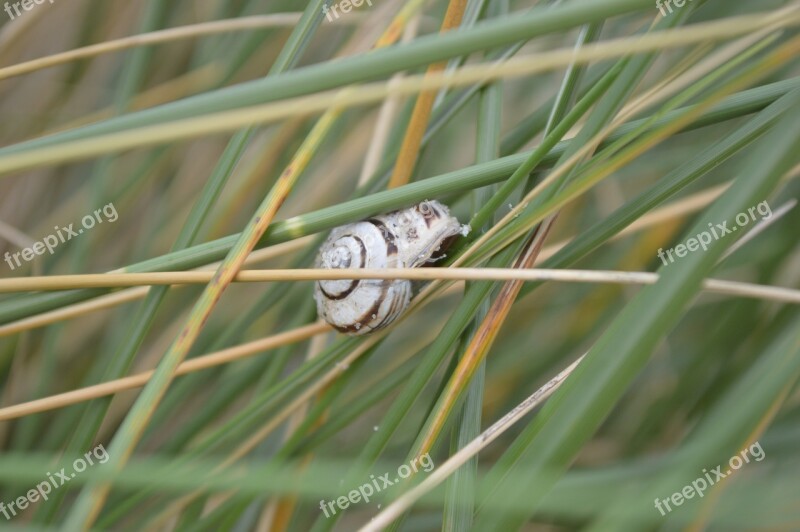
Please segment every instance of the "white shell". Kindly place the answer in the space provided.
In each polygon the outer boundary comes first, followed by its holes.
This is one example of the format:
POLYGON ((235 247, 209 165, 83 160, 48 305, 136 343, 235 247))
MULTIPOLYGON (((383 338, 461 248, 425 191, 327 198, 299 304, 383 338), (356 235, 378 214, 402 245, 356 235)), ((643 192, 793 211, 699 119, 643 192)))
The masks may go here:
MULTIPOLYGON (((416 267, 436 259, 435 253, 448 244, 457 234, 465 234, 466 228, 450 215, 448 208, 439 202, 427 200, 415 206, 335 228, 321 247, 316 263, 319 268, 393 268, 416 267)), ((407 280, 324 280, 316 282, 314 293, 319 316, 341 332, 352 335, 361 335, 388 326, 408 307, 412 293, 411 282, 407 280)))

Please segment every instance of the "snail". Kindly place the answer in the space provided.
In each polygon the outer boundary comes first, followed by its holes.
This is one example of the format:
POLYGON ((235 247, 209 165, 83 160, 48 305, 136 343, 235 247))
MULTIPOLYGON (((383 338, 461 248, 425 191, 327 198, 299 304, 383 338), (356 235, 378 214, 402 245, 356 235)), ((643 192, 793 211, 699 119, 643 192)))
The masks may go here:
MULTIPOLYGON (((466 234, 469 229, 448 213, 449 209, 438 201, 426 201, 411 207, 335 228, 320 248, 316 263, 318 268, 412 268, 443 258, 441 254, 459 234, 466 234)), ((314 294, 319 316, 339 331, 351 335, 361 335, 389 326, 408 306, 412 296, 412 284, 410 280, 363 279, 359 280, 320 280, 315 283, 314 294)))

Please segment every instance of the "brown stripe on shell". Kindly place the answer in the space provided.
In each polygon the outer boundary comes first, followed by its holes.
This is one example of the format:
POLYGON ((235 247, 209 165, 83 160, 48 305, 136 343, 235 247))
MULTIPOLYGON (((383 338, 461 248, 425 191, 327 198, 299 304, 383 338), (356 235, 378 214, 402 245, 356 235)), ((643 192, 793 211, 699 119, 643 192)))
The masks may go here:
MULTIPOLYGON (((350 284, 346 290, 337 295, 331 294, 325 290, 321 282, 316 282, 324 296, 330 300, 342 300, 351 294, 356 288, 360 282, 360 280, 351 280, 350 284)), ((351 234, 345 234, 342 238, 349 236, 358 242, 360 246, 361 262, 362 268, 366 261, 366 256, 367 252, 365 244, 359 236, 351 234)))
MULTIPOLYGON (((405 304, 405 299, 398 296, 393 298, 392 304, 381 321, 373 327, 373 330, 381 329, 391 324, 400 314, 405 304)), ((397 281, 396 279, 395 283, 405 282, 407 281, 397 281)))
POLYGON ((396 237, 381 220, 371 218, 365 221, 375 226, 382 234, 386 243, 387 249, 387 256, 397 255, 398 249, 396 241, 396 237))
POLYGON ((377 316, 381 305, 387 295, 390 284, 389 280, 383 280, 381 283, 381 293, 375 300, 371 308, 366 311, 356 322, 345 326, 334 325, 334 328, 343 333, 351 333, 358 332, 369 324, 372 319, 372 314, 377 316), (355 326, 359 323, 359 327, 355 326))
POLYGON ((352 293, 360 282, 360 280, 351 280, 350 284, 346 290, 337 295, 331 294, 325 290, 322 284, 318 282, 320 290, 325 297, 330 300, 341 300, 345 298, 352 293))

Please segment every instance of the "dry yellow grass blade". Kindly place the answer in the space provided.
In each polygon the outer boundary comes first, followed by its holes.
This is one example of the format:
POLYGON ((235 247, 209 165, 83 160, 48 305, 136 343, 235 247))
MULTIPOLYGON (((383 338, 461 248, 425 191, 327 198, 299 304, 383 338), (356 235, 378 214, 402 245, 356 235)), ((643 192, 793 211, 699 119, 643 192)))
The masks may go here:
MULTIPOLYGON (((359 187, 367 183, 369 179, 378 169, 391 132, 391 125, 400 108, 401 100, 398 96, 386 98, 382 104, 377 117, 372 138, 367 148, 358 182, 359 187)), ((420 17, 418 16, 409 21, 402 35, 402 43, 408 43, 416 36, 419 26, 420 17)), ((393 75, 390 81, 402 79, 406 76, 403 72, 393 75)))
MULTIPOLYGON (((476 372, 481 362, 486 357, 522 287, 522 281, 516 280, 505 283, 492 303, 486 315, 481 321, 448 380, 447 384, 436 405, 432 420, 425 428, 426 432, 419 446, 415 451, 418 457, 430 452, 444 427, 461 394, 476 372)), ((542 222, 532 233, 514 264, 511 270, 522 273, 533 266, 542 248, 545 240, 557 215, 553 214, 542 222)))
MULTIPOLYGON (((138 47, 159 44, 192 38, 240 31, 281 27, 294 27, 300 19, 301 12, 288 12, 265 15, 251 16, 200 23, 121 38, 79 48, 6 67, 0 69, 0 80, 79 60, 138 47)), ((333 20, 333 24, 351 25, 360 23, 364 18, 355 13, 354 16, 333 20)))
POLYGON ((394 19, 386 29, 380 38, 376 41, 375 46, 377 48, 388 46, 398 41, 408 24, 421 8, 426 0, 411 0, 398 12, 394 19))
MULTIPOLYGON (((236 361, 278 347, 302 341, 319 334, 328 332, 332 329, 325 322, 318 322, 257 340, 197 357, 182 363, 177 368, 175 375, 181 375, 236 361)), ((0 421, 8 420, 60 408, 144 386, 153 374, 153 370, 91 386, 7 407, 0 408, 0 421)))
POLYGON ((0 337, 8 336, 38 328, 54 323, 82 316, 95 311, 111 308, 138 299, 144 298, 149 290, 149 287, 138 287, 98 297, 97 298, 39 314, 26 318, 8 323, 0 327, 0 337))
MULTIPOLYGON (((388 187, 393 188, 408 183, 418 158, 419 150, 430 116, 436 95, 435 91, 424 91, 419 94, 416 102, 407 128, 388 187)), ((466 0, 450 0, 445 16, 440 29, 440 33, 444 33, 460 25, 466 5, 466 0)), ((430 65, 425 73, 426 77, 442 72, 446 66, 446 61, 430 65)))
POLYGON ((207 115, 170 123, 133 129, 127 131, 6 155, 0 159, 0 174, 44 165, 76 160, 120 150, 229 131, 295 116, 303 116, 326 110, 333 106, 343 108, 377 102, 391 95, 408 95, 427 90, 466 85, 504 78, 518 77, 563 67, 573 62, 581 64, 639 53, 670 49, 700 42, 710 42, 734 37, 771 27, 789 28, 800 25, 800 14, 795 10, 758 16, 732 17, 722 21, 696 24, 688 27, 651 33, 631 38, 622 38, 589 45, 577 51, 569 48, 512 59, 500 64, 465 66, 451 73, 436 73, 429 76, 413 76, 390 83, 375 83, 286 100, 279 102, 207 115))
MULTIPOLYGON (((295 136, 306 121, 298 118, 281 123, 276 132, 252 160, 241 164, 242 170, 242 179, 229 185, 230 189, 230 196, 221 200, 219 204, 220 215, 212 227, 211 234, 224 234, 224 229, 226 222, 234 217, 251 194, 253 190, 257 190, 265 175, 272 172, 283 154, 291 148, 291 143, 295 140, 295 136)), ((310 238, 304 240, 310 243, 310 238)))
MULTIPOLYGON (((148 290, 145 286, 126 290, 106 295, 19 320, 0 326, 0 338, 28 330, 45 326, 50 324, 84 315, 95 311, 109 308, 145 297, 148 290)), ((309 236, 262 249, 251 253, 245 264, 253 264, 297 251, 306 247, 313 237, 309 236)), ((199 268, 197 270, 206 270, 216 268, 220 263, 216 262, 199 268)), ((125 269, 119 269, 110 273, 121 273, 125 269)))
MULTIPOLYGON (((600 270, 546 269, 530 269, 527 265, 525 269, 513 268, 438 268, 432 267, 373 269, 292 269, 242 270, 233 278, 233 282, 267 282, 365 279, 405 279, 419 281, 486 281, 529 282, 544 281, 643 285, 654 284, 659 278, 657 273, 600 270)), ((208 271, 191 272, 168 272, 62 275, 0 280, 0 292, 36 290, 63 290, 68 289, 157 285, 206 284, 213 279, 214 272, 208 271)), ((789 303, 800 303, 800 290, 788 288, 712 279, 707 279, 704 286, 707 291, 748 297, 755 297, 789 303)))

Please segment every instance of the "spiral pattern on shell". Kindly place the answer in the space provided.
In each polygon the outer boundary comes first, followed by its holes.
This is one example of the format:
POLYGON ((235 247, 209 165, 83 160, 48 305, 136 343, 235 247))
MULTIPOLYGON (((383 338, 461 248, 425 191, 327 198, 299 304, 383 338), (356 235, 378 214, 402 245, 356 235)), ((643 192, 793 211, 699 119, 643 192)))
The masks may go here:
MULTIPOLYGON (((436 253, 444 250, 451 240, 465 231, 458 220, 450 215, 448 208, 436 201, 426 201, 412 207, 343 226, 334 229, 321 247, 316 264, 319 268, 393 268, 416 267, 436 259, 436 253)), ((322 280, 315 283, 315 296, 319 316, 341 332, 352 335, 360 335, 388 326, 408 307, 412 294, 412 283, 408 280, 322 280)))

